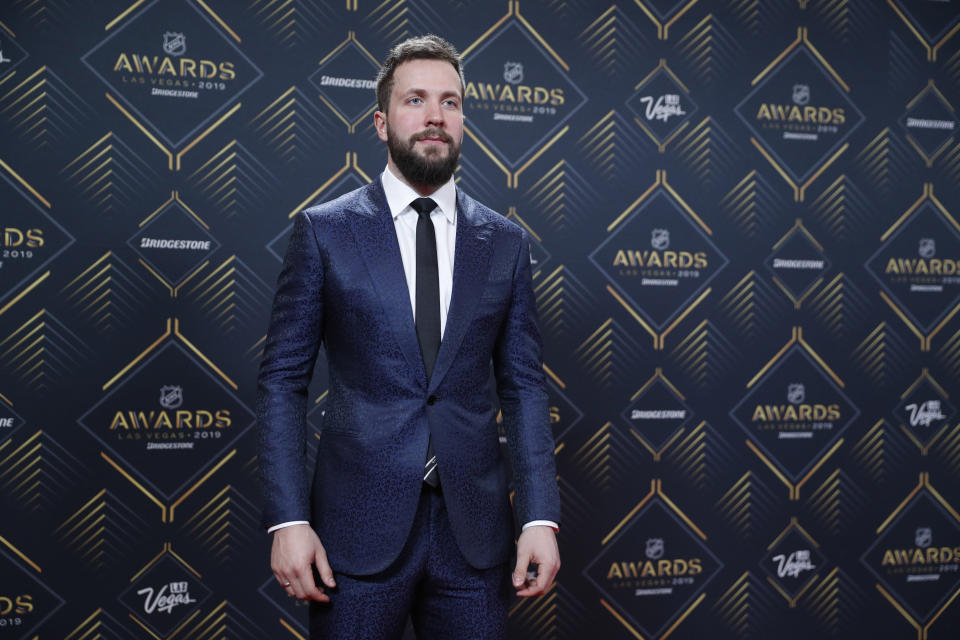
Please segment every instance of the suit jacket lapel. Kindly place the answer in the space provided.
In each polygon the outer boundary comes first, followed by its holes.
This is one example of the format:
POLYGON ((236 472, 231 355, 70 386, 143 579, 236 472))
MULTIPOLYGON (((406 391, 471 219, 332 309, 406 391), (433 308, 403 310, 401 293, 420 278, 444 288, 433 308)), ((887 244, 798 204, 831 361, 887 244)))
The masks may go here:
POLYGON ((379 177, 365 189, 365 193, 358 200, 352 211, 360 215, 352 215, 351 220, 356 243, 370 274, 375 289, 382 303, 384 316, 419 383, 426 388, 427 379, 417 339, 410 299, 394 224, 379 177))
POLYGON ((457 194, 457 222, 454 265, 451 300, 444 329, 443 337, 429 385, 430 392, 435 389, 450 367, 471 320, 487 279, 492 249, 489 245, 490 232, 476 210, 474 202, 458 189, 457 194))

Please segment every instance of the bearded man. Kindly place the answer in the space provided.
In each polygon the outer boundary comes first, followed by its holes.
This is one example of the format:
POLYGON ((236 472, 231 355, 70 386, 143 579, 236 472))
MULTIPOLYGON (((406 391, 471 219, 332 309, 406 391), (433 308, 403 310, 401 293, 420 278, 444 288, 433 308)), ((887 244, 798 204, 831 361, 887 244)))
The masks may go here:
POLYGON ((466 195, 453 181, 463 135, 465 83, 459 54, 451 44, 433 35, 408 39, 392 49, 377 79, 376 131, 387 147, 387 167, 370 185, 298 213, 279 280, 257 386, 261 474, 265 504, 263 522, 273 536, 271 568, 289 595, 309 601, 311 638, 400 638, 410 618, 419 639, 503 639, 511 598, 542 595, 550 586, 560 566, 556 537, 560 508, 531 273, 529 241, 519 227, 466 195), (329 388, 314 470, 306 470, 306 394, 320 346, 324 347, 329 370, 329 388), (514 499, 512 507, 491 387, 495 387, 514 477, 514 499), (514 546, 513 510, 523 530, 514 546))

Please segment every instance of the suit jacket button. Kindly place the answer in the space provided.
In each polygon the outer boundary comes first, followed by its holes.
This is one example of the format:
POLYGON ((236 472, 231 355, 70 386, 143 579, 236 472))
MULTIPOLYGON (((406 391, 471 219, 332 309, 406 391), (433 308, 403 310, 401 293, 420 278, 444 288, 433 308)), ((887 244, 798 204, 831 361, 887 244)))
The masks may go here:
POLYGON ((433 395, 430 395, 427 400, 427 404, 428 406, 432 406, 440 399, 433 395))

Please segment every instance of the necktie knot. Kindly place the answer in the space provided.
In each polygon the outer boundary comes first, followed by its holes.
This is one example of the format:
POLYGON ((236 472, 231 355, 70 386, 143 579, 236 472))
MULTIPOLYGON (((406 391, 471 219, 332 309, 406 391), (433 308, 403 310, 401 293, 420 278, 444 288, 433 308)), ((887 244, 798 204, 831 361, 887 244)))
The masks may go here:
POLYGON ((411 202, 410 206, 422 217, 429 215, 437 206, 434 200, 428 197, 421 197, 423 198, 418 198, 411 202))

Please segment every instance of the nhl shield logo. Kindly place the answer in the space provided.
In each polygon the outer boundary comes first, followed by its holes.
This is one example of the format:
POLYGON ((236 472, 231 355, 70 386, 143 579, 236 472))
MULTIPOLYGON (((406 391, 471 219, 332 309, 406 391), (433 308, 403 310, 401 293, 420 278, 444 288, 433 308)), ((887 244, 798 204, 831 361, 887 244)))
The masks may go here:
POLYGON ((186 51, 186 42, 184 33, 169 32, 163 33, 163 49, 166 54, 173 56, 182 56, 186 51))
POLYGON ((795 84, 793 87, 793 92, 792 96, 794 103, 801 106, 809 103, 810 97, 810 89, 809 85, 801 84, 795 84))
POLYGON ((936 251, 935 240, 934 238, 920 238, 918 250, 920 257, 925 258, 930 258, 934 257, 936 251))
POLYGON ((787 400, 792 404, 801 404, 805 399, 805 385, 802 383, 792 383, 788 385, 787 396, 787 400))
POLYGON ((915 534, 915 544, 921 548, 928 548, 932 543, 932 529, 928 527, 917 527, 915 534))
POLYGON ((660 250, 664 250, 668 248, 670 243, 670 237, 669 230, 665 229, 653 229, 651 237, 651 245, 653 249, 660 250))
POLYGON ((183 404, 183 395, 181 386, 166 385, 166 386, 161 387, 159 401, 161 406, 166 409, 177 409, 183 404))
POLYGON ((506 61, 504 67, 504 79, 508 84, 517 84, 523 81, 523 65, 519 62, 514 62, 506 61))
POLYGON ((648 559, 655 560, 661 558, 664 554, 665 549, 664 540, 661 538, 649 538, 646 543, 646 556, 648 559))

